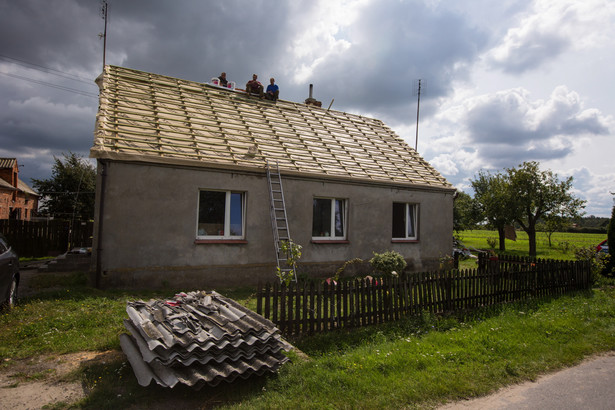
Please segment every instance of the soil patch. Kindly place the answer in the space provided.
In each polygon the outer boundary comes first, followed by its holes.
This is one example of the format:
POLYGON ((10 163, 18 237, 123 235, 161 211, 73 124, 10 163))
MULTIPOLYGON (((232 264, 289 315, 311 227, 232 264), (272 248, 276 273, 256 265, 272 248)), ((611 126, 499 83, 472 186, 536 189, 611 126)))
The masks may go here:
POLYGON ((111 361, 123 356, 121 352, 113 351, 106 352, 84 352, 61 355, 47 355, 17 360, 5 359, 0 368, 0 402, 3 408, 18 409, 38 409, 44 406, 62 403, 67 404, 74 403, 85 397, 87 393, 79 380, 74 375, 82 364, 111 361))

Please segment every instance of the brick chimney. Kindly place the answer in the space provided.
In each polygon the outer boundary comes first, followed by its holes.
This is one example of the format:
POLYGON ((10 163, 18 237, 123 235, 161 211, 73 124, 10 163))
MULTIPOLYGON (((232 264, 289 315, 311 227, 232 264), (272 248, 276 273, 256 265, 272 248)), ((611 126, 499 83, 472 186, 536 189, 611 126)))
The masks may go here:
POLYGON ((309 106, 312 105, 317 107, 321 107, 322 106, 322 102, 320 101, 318 101, 312 97, 313 91, 313 84, 310 84, 309 87, 309 97, 305 100, 305 104, 309 106))

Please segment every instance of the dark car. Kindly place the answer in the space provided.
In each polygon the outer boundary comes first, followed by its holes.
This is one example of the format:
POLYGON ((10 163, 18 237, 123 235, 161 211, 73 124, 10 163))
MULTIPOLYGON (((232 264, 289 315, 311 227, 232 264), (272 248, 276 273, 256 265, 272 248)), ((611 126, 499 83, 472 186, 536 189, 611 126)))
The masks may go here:
POLYGON ((12 249, 4 236, 0 233, 0 306, 5 307, 12 307, 16 301, 17 297, 17 290, 19 283, 19 259, 16 253, 12 249))
POLYGON ((609 253, 608 240, 603 240, 598 246, 597 244, 596 251, 598 252, 609 253))

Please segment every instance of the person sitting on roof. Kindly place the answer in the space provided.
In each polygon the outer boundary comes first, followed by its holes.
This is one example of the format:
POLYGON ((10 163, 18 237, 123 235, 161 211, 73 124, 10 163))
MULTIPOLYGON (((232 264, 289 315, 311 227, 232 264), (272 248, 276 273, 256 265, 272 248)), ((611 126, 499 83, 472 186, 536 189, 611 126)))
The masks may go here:
POLYGON ((257 76, 258 75, 254 74, 252 80, 248 81, 246 85, 246 92, 248 96, 248 97, 252 94, 258 94, 261 99, 263 98, 263 87, 261 83, 257 80, 257 76))
POLYGON ((279 96, 279 89, 278 85, 275 84, 275 80, 274 78, 270 78, 270 85, 267 87, 265 96, 268 100, 277 101, 277 100, 279 96))
POLYGON ((226 73, 224 72, 222 72, 220 76, 218 78, 220 82, 220 85, 227 88, 228 82, 226 78, 226 73))

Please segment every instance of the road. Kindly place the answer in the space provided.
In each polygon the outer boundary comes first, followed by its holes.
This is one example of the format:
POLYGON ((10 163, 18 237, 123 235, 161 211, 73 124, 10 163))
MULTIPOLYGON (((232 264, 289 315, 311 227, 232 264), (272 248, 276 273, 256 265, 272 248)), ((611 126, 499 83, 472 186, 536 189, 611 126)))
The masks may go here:
POLYGON ((615 351, 606 354, 590 358, 575 366, 541 377, 534 382, 527 382, 517 385, 504 388, 488 396, 475 399, 451 403, 438 409, 440 410, 466 409, 481 410, 487 410, 496 409, 500 410, 525 409, 555 410, 590 409, 594 410, 609 409, 615 409, 615 351))

